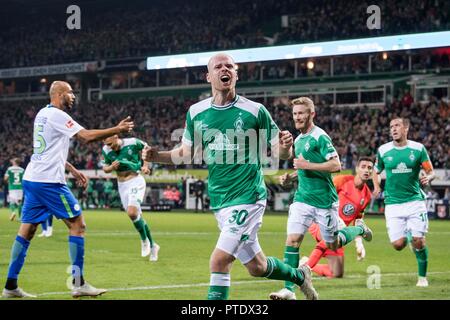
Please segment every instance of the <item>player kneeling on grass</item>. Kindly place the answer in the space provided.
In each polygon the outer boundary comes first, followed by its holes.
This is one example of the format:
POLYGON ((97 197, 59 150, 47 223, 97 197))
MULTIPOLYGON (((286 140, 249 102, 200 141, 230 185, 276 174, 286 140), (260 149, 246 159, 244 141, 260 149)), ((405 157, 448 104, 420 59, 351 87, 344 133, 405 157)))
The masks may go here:
POLYGON ((104 140, 105 145, 102 151, 105 164, 102 168, 106 174, 116 170, 117 175, 119 192, 122 204, 128 215, 132 221, 141 238, 141 256, 144 257, 150 255, 150 261, 157 261, 158 257, 159 245, 153 241, 148 225, 142 216, 142 211, 140 206, 143 201, 145 195, 146 183, 144 177, 139 173, 149 174, 148 162, 144 161, 141 165, 141 151, 146 145, 146 143, 136 138, 132 138, 120 139, 117 134, 104 140))

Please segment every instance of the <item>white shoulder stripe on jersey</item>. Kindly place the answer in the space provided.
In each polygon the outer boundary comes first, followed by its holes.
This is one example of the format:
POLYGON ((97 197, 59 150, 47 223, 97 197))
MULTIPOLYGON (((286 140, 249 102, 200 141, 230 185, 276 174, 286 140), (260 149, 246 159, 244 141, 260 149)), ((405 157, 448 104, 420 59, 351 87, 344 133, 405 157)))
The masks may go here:
POLYGON ((191 120, 195 118, 195 116, 211 107, 211 104, 212 98, 207 98, 195 104, 190 107, 188 112, 189 112, 191 120))
POLYGON ((123 147, 131 145, 135 145, 136 143, 136 138, 124 138, 126 139, 122 139, 123 143, 123 144, 122 148, 123 147))
POLYGON ((424 147, 421 143, 409 140, 408 141, 408 147, 415 150, 422 151, 424 147))
POLYGON ((262 105, 246 98, 241 96, 239 96, 239 98, 235 104, 235 107, 239 108, 252 114, 257 118, 258 116, 259 111, 262 105))
POLYGON ((311 133, 311 136, 317 141, 319 140, 320 136, 325 135, 325 136, 329 137, 327 133, 324 130, 317 126, 315 126, 311 133))
POLYGON ((105 153, 106 154, 107 154, 112 151, 112 149, 106 145, 104 145, 103 148, 102 148, 105 153))
POLYGON ((379 147, 379 150, 378 148, 381 157, 383 157, 384 154, 389 151, 393 149, 394 149, 394 145, 392 141, 387 143, 379 147))

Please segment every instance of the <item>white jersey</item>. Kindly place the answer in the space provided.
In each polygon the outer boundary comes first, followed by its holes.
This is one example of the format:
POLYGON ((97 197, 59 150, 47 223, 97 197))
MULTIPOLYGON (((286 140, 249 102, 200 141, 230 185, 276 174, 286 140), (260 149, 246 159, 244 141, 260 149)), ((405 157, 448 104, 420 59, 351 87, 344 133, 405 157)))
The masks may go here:
POLYGON ((35 182, 56 183, 65 184, 65 166, 68 154, 70 138, 84 128, 76 122, 65 112, 48 104, 46 107, 41 109, 36 116, 34 121, 33 144, 34 151, 30 161, 25 171, 23 179, 29 181, 35 182))

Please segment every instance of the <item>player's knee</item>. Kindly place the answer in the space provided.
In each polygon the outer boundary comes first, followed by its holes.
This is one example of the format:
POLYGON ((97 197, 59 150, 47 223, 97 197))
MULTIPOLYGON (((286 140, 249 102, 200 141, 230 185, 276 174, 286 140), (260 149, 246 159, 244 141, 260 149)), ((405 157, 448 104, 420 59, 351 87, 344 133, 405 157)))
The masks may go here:
POLYGON ((344 272, 341 270, 337 271, 334 271, 333 274, 333 278, 343 278, 344 272))
POLYGON ((392 244, 395 250, 400 251, 405 248, 406 244, 406 241, 403 240, 399 240, 392 243, 392 244))
POLYGON ((266 268, 265 266, 261 264, 257 264, 247 268, 248 271, 251 276, 256 277, 262 277, 264 276, 266 272, 266 268))
POLYGON ((286 245, 291 247, 298 248, 300 247, 302 240, 303 236, 301 235, 288 235, 287 239, 286 240, 286 245))
POLYGON ((425 239, 423 238, 416 238, 414 237, 412 241, 412 244, 414 248, 420 250, 424 248, 425 246, 425 239))
POLYGON ((339 247, 338 243, 336 242, 329 243, 327 242, 326 244, 327 248, 333 251, 336 251, 339 247))

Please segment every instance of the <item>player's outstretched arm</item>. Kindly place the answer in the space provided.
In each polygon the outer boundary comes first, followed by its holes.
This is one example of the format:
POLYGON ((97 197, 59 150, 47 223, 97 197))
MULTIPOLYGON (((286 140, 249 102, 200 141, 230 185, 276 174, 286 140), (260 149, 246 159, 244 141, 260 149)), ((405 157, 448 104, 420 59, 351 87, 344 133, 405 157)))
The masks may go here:
POLYGON ((142 160, 149 162, 154 162, 168 164, 173 164, 177 165, 182 164, 190 164, 192 159, 191 147, 183 143, 181 146, 173 149, 169 151, 159 151, 158 147, 152 146, 147 146, 143 149, 142 154, 142 160))
POLYGON ((316 163, 310 162, 304 159, 302 155, 300 155, 299 158, 294 159, 294 168, 298 170, 306 170, 319 171, 328 172, 332 173, 341 171, 341 165, 338 157, 334 157, 325 162, 321 163, 316 163))
POLYGON ((90 129, 92 130, 84 129, 80 130, 75 136, 76 138, 85 143, 88 143, 104 139, 113 135, 122 133, 131 132, 134 127, 134 122, 132 121, 130 115, 124 119, 116 126, 111 128, 103 129, 90 129))

